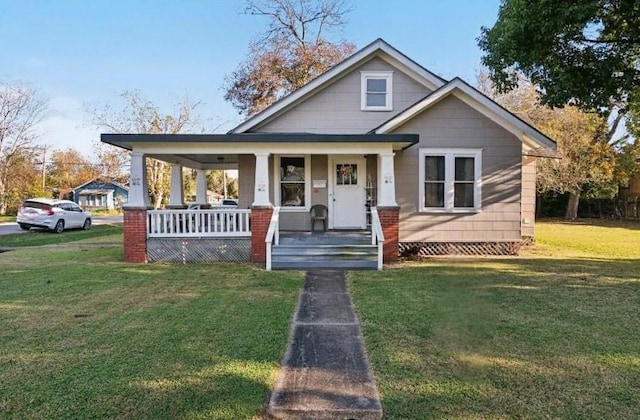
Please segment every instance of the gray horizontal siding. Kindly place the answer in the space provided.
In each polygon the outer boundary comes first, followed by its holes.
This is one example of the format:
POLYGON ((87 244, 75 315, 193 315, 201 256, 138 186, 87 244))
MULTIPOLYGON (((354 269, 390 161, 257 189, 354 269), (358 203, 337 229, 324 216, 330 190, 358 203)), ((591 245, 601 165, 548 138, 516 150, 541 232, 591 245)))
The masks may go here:
POLYGON ((403 181, 397 183, 397 201, 401 208, 400 219, 400 241, 412 242, 501 241, 519 241, 521 237, 521 143, 516 137, 457 98, 450 96, 396 130, 397 133, 419 133, 421 142, 408 149, 397 153, 395 159, 396 179, 403 181), (418 212, 418 188, 422 187, 419 179, 418 164, 419 148, 481 148, 483 166, 482 211, 474 213, 443 214, 418 212))
POLYGON ((349 134, 366 133, 427 95, 430 91, 420 84, 380 58, 374 58, 346 75, 321 91, 315 94, 288 111, 254 130, 258 132, 303 132, 333 134, 342 133, 349 134), (360 71, 393 71, 393 111, 361 111, 361 80, 360 71))
POLYGON ((535 216, 536 204, 536 158, 526 157, 523 159, 522 174, 522 235, 528 237, 534 237, 535 216))

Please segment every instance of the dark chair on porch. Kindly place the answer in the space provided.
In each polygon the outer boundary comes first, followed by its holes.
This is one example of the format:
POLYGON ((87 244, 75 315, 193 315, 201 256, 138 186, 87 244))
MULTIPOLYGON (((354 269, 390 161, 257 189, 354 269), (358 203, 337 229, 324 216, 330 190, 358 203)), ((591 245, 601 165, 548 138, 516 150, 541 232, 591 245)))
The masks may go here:
POLYGON ((316 221, 322 221, 323 225, 323 230, 326 231, 327 229, 328 207, 324 205, 320 204, 315 204, 310 209, 311 225, 311 229, 312 233, 315 229, 316 221))

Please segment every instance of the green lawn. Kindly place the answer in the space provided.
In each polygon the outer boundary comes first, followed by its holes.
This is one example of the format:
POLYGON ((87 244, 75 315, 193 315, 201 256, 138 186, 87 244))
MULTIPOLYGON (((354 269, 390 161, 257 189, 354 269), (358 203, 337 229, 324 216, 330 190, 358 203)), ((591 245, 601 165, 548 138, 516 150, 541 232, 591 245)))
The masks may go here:
MULTIPOLYGON (((286 345, 288 329, 303 275, 297 271, 268 273, 247 264, 188 265, 130 264, 122 263, 122 226, 98 226, 90 231, 69 231, 60 235, 36 232, 0 238, 0 246, 49 245, 54 239, 65 245, 18 249, 0 255, 0 418, 260 418, 286 345)), ((416 418, 639 418, 640 410, 640 224, 606 223, 600 226, 554 222, 537 224, 538 246, 519 257, 441 259, 399 265, 381 272, 357 272, 350 274, 350 282, 387 419, 416 418)))
MULTIPOLYGON (((288 329, 302 279, 300 272, 267 273, 247 264, 191 265, 136 265, 123 263, 121 246, 108 245, 121 241, 121 233, 57 247, 21 249, 0 254, 0 418, 76 418, 202 418, 235 419, 261 416, 286 345, 288 329)), ((71 238, 71 231, 55 237, 71 238)))
POLYGON ((422 263, 404 264, 378 273, 358 272, 350 274, 352 292, 362 324, 369 356, 375 372, 386 418, 576 418, 609 419, 640 418, 640 224, 608 224, 601 226, 552 222, 537 224, 537 248, 517 258, 437 259, 422 263))
POLYGON ((32 229, 26 232, 7 235, 0 235, 0 248, 26 247, 57 244, 81 241, 90 241, 95 242, 98 238, 102 238, 102 241, 111 241, 122 244, 122 224, 113 224, 111 225, 104 225, 94 226, 88 231, 76 229, 77 230, 67 230, 58 235, 52 231, 41 229, 32 229))

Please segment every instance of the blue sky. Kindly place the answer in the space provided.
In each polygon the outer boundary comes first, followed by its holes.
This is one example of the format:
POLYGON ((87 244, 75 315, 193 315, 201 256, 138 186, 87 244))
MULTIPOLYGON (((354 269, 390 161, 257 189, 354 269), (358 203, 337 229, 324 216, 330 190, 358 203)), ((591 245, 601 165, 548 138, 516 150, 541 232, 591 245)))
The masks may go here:
MULTIPOLYGON (((224 99, 223 81, 245 57, 250 40, 266 28, 263 18, 241 14, 244 2, 240 0, 0 0, 0 38, 3 42, 0 64, 0 80, 9 83, 20 81, 38 89, 51 103, 43 128, 42 142, 54 148, 72 147, 86 155, 92 154, 93 144, 99 140, 99 132, 90 126, 83 104, 117 104, 118 94, 124 90, 137 90, 168 113, 173 103, 186 95, 193 101, 201 101, 202 105, 197 109, 203 129, 225 131, 243 120, 224 99)), ((499 0, 351 0, 352 9, 341 35, 359 48, 380 37, 433 72, 448 79, 458 75, 473 84, 481 55, 476 42, 481 26, 492 26, 498 16, 499 0)))

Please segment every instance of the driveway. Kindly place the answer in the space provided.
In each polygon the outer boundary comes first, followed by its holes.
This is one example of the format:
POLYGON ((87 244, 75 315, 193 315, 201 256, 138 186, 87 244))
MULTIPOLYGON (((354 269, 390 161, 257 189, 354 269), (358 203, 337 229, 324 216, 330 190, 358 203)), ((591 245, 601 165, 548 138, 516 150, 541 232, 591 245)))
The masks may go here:
MULTIPOLYGON (((99 225, 117 223, 123 223, 123 215, 118 215, 92 216, 92 223, 94 226, 99 225)), ((13 222, 8 222, 6 223, 0 223, 0 235, 4 235, 16 233, 24 233, 19 227, 17 223, 13 222)))

